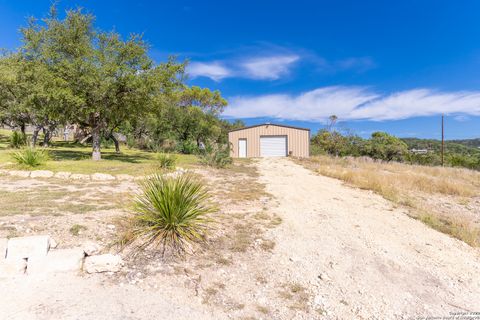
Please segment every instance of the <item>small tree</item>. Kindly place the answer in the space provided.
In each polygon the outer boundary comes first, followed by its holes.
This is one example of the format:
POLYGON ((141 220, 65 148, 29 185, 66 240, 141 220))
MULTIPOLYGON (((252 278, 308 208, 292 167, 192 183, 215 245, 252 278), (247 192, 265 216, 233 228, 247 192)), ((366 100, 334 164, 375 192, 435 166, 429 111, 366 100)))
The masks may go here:
POLYGON ((376 159, 380 159, 388 161, 403 161, 408 153, 408 145, 398 138, 394 136, 388 134, 384 132, 374 132, 371 137, 366 143, 363 151, 367 155, 371 157, 376 159))

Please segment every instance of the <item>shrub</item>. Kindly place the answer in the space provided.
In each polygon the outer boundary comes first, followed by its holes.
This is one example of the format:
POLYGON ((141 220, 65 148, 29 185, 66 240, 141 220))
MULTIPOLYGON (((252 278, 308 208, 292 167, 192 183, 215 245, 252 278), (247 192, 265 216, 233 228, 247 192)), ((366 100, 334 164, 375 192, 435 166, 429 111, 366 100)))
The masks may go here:
POLYGON ((16 152, 12 155, 13 159, 19 164, 24 166, 33 167, 39 166, 45 163, 48 159, 48 154, 46 150, 42 149, 38 149, 30 147, 25 148, 16 152))
POLYGON ((223 168, 232 163, 232 160, 230 156, 230 148, 226 145, 214 144, 216 145, 207 145, 203 151, 199 154, 200 162, 206 165, 218 168, 223 168))
POLYGON ((15 148, 20 148, 26 145, 27 141, 27 138, 25 134, 17 131, 13 131, 10 137, 10 147, 15 148))
POLYGON ((168 154, 162 153, 158 155, 158 164, 161 169, 166 169, 171 170, 169 169, 174 169, 176 165, 177 159, 176 155, 172 154, 168 154))
POLYGON ((198 147, 196 142, 191 140, 185 140, 178 145, 178 151, 184 154, 193 154, 197 152, 198 152, 198 147))
POLYGON ((87 230, 87 227, 79 224, 74 224, 69 230, 72 235, 75 236, 79 236, 82 231, 87 230))
POLYGON ((157 174, 141 183, 142 191, 134 201, 134 214, 126 242, 138 241, 140 249, 153 245, 155 247, 162 247, 162 255, 168 247, 175 253, 183 251, 187 245, 204 240, 209 224, 212 220, 207 216, 215 210, 209 201, 210 195, 202 183, 190 174, 186 174, 174 177, 167 177, 157 174))

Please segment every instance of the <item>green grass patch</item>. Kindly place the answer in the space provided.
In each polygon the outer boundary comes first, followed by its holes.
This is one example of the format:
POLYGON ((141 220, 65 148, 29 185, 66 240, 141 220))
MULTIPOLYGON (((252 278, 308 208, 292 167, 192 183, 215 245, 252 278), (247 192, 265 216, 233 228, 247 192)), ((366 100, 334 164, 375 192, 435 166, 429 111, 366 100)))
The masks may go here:
MULTIPOLYGON (((76 173, 90 174, 98 172, 112 174, 128 174, 136 176, 150 174, 158 167, 158 154, 153 152, 149 152, 136 149, 130 149, 123 145, 122 153, 116 153, 114 148, 106 148, 102 149, 102 161, 91 161, 91 147, 64 141, 53 141, 52 146, 48 148, 48 152, 50 159, 41 165, 36 167, 38 169, 55 171, 53 172, 65 171, 76 173)), ((0 129, 0 167, 8 169, 20 169, 19 165, 12 163, 12 154, 16 151, 9 147, 9 137, 11 131, 0 129)), ((198 164, 198 158, 194 155, 177 154, 176 157, 176 165, 182 167, 187 168, 198 164)))

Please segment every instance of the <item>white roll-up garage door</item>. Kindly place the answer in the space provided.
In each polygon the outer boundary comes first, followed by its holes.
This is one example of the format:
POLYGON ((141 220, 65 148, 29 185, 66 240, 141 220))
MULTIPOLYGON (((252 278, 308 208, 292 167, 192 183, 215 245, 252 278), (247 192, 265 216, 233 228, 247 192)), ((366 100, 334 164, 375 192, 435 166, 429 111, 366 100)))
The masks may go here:
POLYGON ((287 136, 261 136, 260 139, 260 151, 261 157, 274 157, 287 156, 287 136))

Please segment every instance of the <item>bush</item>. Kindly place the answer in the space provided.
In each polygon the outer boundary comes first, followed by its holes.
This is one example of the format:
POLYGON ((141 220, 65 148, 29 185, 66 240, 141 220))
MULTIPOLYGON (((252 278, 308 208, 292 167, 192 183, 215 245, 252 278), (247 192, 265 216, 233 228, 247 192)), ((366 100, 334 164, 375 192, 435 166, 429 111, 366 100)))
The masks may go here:
POLYGON ((191 140, 185 140, 178 145, 178 151, 184 154, 193 154, 198 152, 198 147, 196 142, 191 140))
POLYGON ((169 169, 167 170, 175 169, 177 159, 176 155, 172 154, 168 154, 162 153, 158 155, 158 163, 160 168, 163 169, 169 169))
POLYGON ((228 145, 222 145, 217 144, 213 145, 207 145, 203 151, 199 155, 200 161, 202 164, 218 168, 223 168, 232 163, 232 160, 230 156, 230 150, 228 145))
POLYGON ((134 216, 131 223, 128 242, 139 241, 139 248, 145 248, 151 245, 162 248, 163 254, 166 248, 172 249, 174 253, 184 251, 185 246, 204 239, 208 229, 208 225, 211 220, 207 216, 215 210, 209 201, 210 196, 203 184, 191 175, 187 174, 174 177, 167 177, 156 174, 142 183, 142 192, 136 199, 134 203, 134 216))
POLYGON ((20 148, 26 145, 27 141, 27 138, 25 134, 17 131, 13 131, 10 137, 10 147, 15 148, 20 148))
POLYGON ((42 149, 38 149, 30 147, 28 147, 16 152, 12 156, 15 161, 19 164, 25 166, 32 167, 36 167, 41 165, 45 163, 48 159, 48 154, 46 150, 42 149))

